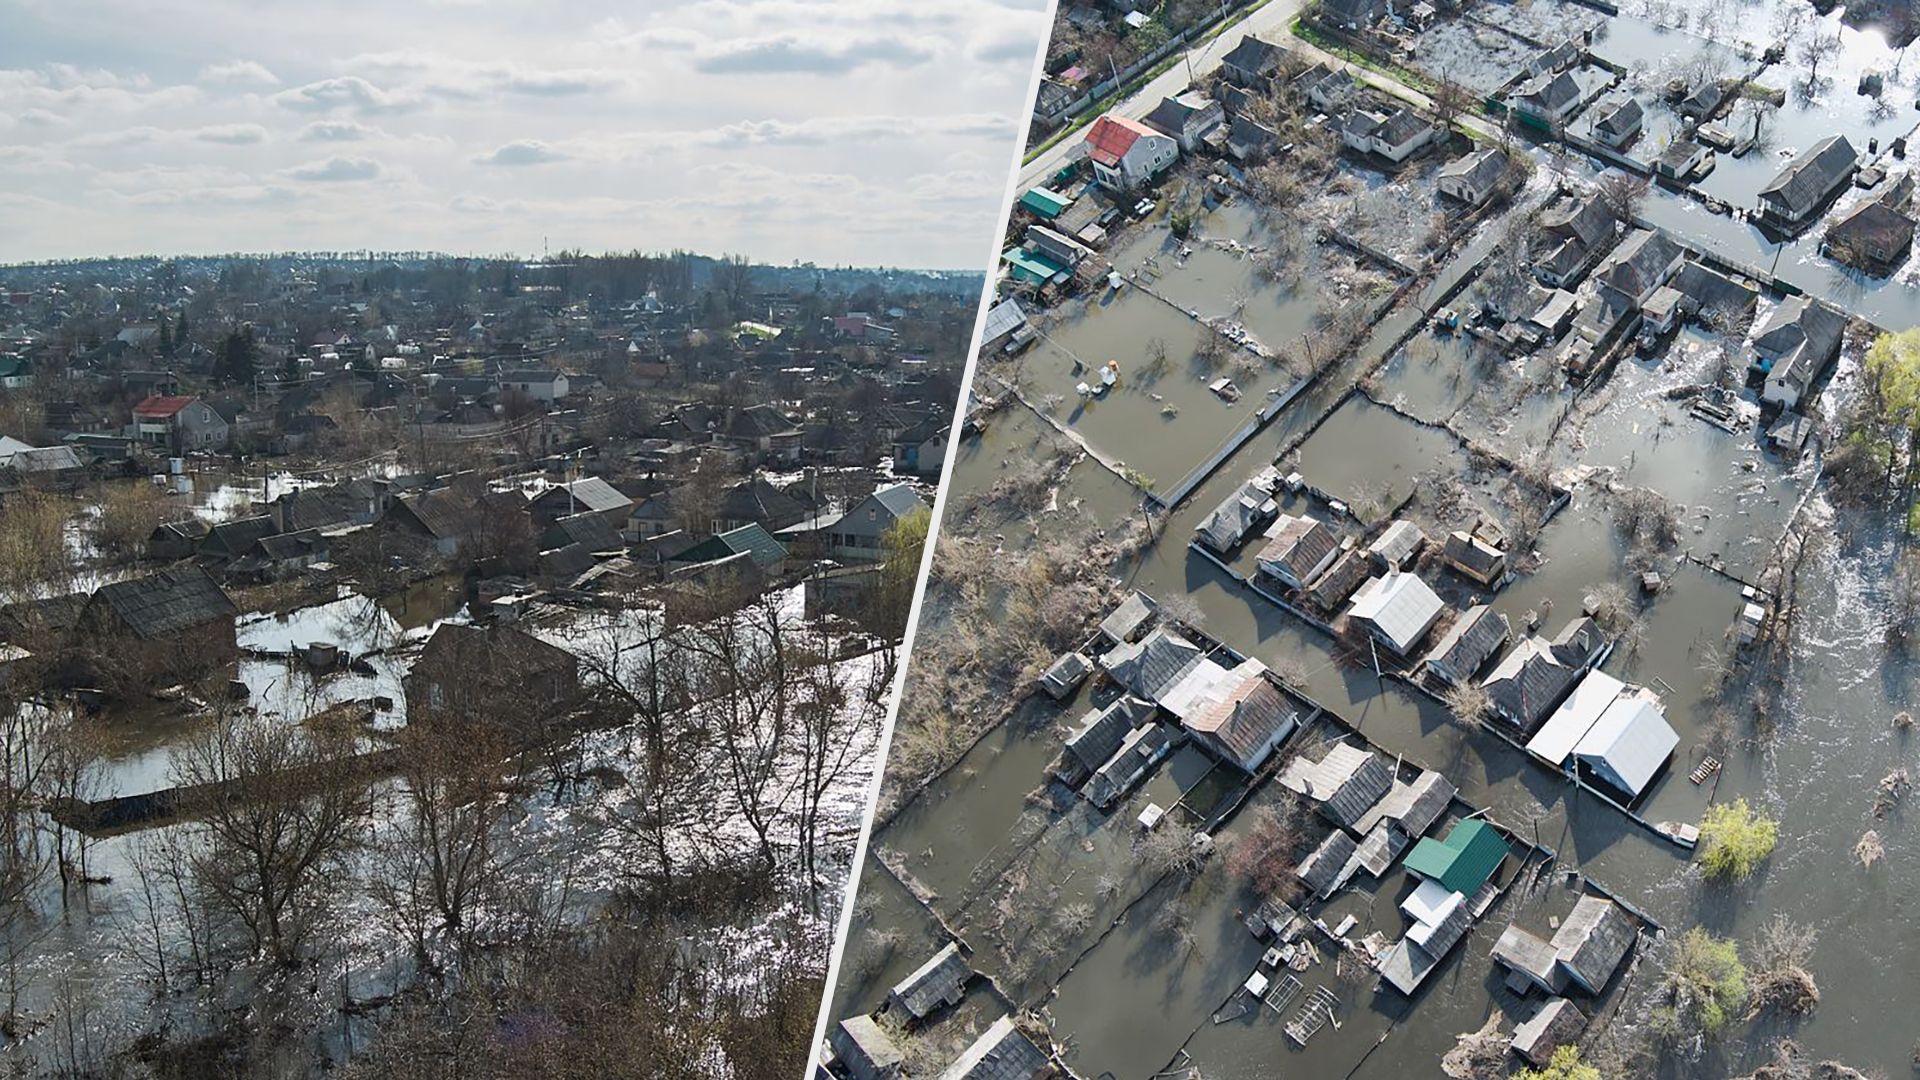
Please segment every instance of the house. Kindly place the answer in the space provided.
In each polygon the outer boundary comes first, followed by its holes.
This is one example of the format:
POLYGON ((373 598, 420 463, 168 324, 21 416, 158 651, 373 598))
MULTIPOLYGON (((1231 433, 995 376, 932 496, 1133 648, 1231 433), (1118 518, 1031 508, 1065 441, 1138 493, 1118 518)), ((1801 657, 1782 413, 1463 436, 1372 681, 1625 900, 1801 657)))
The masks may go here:
POLYGON ((1086 246, 1046 226, 1035 224, 1028 227, 1025 234, 1028 249, 1052 263, 1071 269, 1093 253, 1086 246))
POLYGON ((1664 285, 1654 291, 1642 308, 1643 322, 1643 333, 1650 332, 1657 335, 1669 334, 1686 319, 1693 309, 1693 302, 1686 293, 1671 285, 1664 285))
POLYGON ((1661 175, 1676 181, 1685 182, 1704 174, 1708 165, 1713 159, 1713 152, 1706 146, 1692 138, 1677 136, 1657 156, 1654 163, 1655 170, 1661 175))
POLYGON ((728 410, 714 425, 713 436, 717 442, 751 453, 758 454, 769 460, 791 464, 799 461, 804 433, 794 419, 773 405, 763 404, 728 410))
POLYGON ((547 368, 525 368, 506 371, 500 375, 499 384, 501 393, 518 393, 543 404, 553 404, 569 395, 569 378, 565 373, 547 368))
POLYGON ((1549 289, 1542 303, 1520 324, 1519 333, 1537 345, 1558 340, 1568 329, 1579 309, 1579 302, 1572 292, 1562 289, 1549 289))
POLYGON ((992 1024, 960 1054, 958 1058, 939 1074, 936 1080, 1029 1080, 1054 1074, 1048 1056, 1019 1030, 1012 1017, 1003 1015, 992 1024))
POLYGON ((1174 688, 1160 704, 1181 718, 1182 724, 1198 744, 1214 756, 1249 773, 1256 771, 1299 725, 1298 711, 1269 678, 1266 666, 1250 658, 1227 670, 1211 664, 1200 665, 1174 688), (1210 675, 1219 670, 1218 676, 1195 678, 1201 671, 1210 675))
POLYGON ((1403 863, 1409 872, 1424 880, 1436 883, 1448 891, 1471 898, 1493 877, 1509 852, 1508 843, 1494 828, 1478 817, 1458 821, 1444 838, 1423 837, 1411 848, 1403 863))
POLYGON ((1362 584, 1373 575, 1374 568, 1370 559, 1358 549, 1346 549, 1319 578, 1311 583, 1306 591, 1308 600, 1320 612, 1331 614, 1339 610, 1362 584))
POLYGON ((1148 126, 1174 139, 1183 151, 1190 154, 1196 151, 1207 137, 1225 124, 1225 112, 1218 102, 1197 91, 1189 90, 1178 95, 1166 97, 1144 119, 1148 126))
POLYGON ((1157 626, 1138 642, 1117 646, 1101 656, 1099 662, 1110 678, 1136 696, 1156 703, 1193 668, 1200 663, 1204 655, 1198 647, 1171 626, 1157 626))
POLYGON ((1367 582, 1354 596, 1347 616, 1398 656, 1406 656, 1424 637, 1445 610, 1445 604, 1418 575, 1399 571, 1393 571, 1367 582))
POLYGON ((943 470, 949 439, 950 425, 945 418, 930 417, 902 430, 892 441, 892 466, 895 472, 929 478, 939 476, 943 470))
POLYGON ((1359 94, 1359 86, 1346 71, 1321 62, 1304 70, 1292 83, 1294 90, 1305 97, 1312 106, 1329 115, 1337 114, 1359 94))
POLYGON ((1528 1019, 1517 1025, 1508 1045, 1536 1068, 1543 1069, 1549 1065, 1556 1050, 1561 1046, 1575 1044, 1588 1026, 1588 1020, 1572 1002, 1564 998, 1554 996, 1528 1019))
POLYGON ((842 515, 829 530, 829 553, 836 558, 866 561, 883 561, 887 556, 886 537, 902 520, 915 514, 930 513, 930 508, 911 486, 903 482, 880 488, 842 515))
POLYGON ((750 523, 715 534, 668 558, 667 562, 691 565, 705 564, 744 556, 760 571, 769 577, 778 577, 783 570, 789 554, 787 548, 762 526, 756 523, 750 523))
POLYGON ((581 689, 579 661, 572 653, 512 627, 496 624, 484 625, 442 623, 437 627, 403 681, 410 721, 446 717, 461 722, 483 721, 512 729, 515 736, 531 737, 577 702, 581 689))
POLYGON ((1223 76, 1234 85, 1250 89, 1266 90, 1272 76, 1279 72, 1285 63, 1287 52, 1283 47, 1265 41, 1252 34, 1244 34, 1238 43, 1221 58, 1220 69, 1223 76))
POLYGON ((1436 183, 1441 194, 1468 207, 1477 207, 1492 195, 1507 172, 1508 164, 1505 154, 1497 148, 1484 148, 1450 161, 1439 170, 1436 183))
POLYGON ((96 678, 114 680, 126 688, 155 685, 160 679, 179 681, 231 659, 236 650, 235 620, 239 609, 215 581, 199 568, 181 567, 101 586, 79 609, 72 638, 86 654, 79 657, 80 668, 96 678))
POLYGON ((1393 767, 1373 751, 1344 743, 1333 746, 1317 763, 1300 756, 1288 760, 1277 778, 1283 787, 1314 802, 1317 810, 1324 818, 1345 829, 1353 830, 1392 789, 1395 779, 1393 767))
POLYGON ((1431 121, 1406 107, 1387 108, 1384 103, 1379 106, 1350 109, 1342 122, 1341 134, 1344 144, 1358 153, 1378 155, 1395 164, 1403 163, 1416 151, 1434 141, 1440 131, 1431 121))
POLYGON ((1615 225, 1612 213, 1598 196, 1583 198, 1566 194, 1544 209, 1540 217, 1541 242, 1536 245, 1535 273, 1543 283, 1552 288, 1566 288, 1576 283, 1600 257, 1614 236, 1615 225))
POLYGON ((592 514, 616 523, 624 522, 631 513, 635 502, 601 477, 583 477, 550 486, 529 500, 529 508, 535 519, 546 526, 562 518, 582 514, 592 514))
POLYGON ((260 514, 228 521, 212 526, 198 548, 197 554, 211 564, 225 563, 242 558, 260 539, 282 532, 272 515, 260 514))
POLYGON ((1803 223, 1851 180, 1857 164, 1857 154, 1844 135, 1835 134, 1822 139, 1789 163, 1759 194, 1762 219, 1780 228, 1791 229, 1803 223))
POLYGON ((1426 536, 1419 526, 1409 520, 1396 519, 1366 549, 1368 555, 1382 568, 1389 571, 1404 569, 1426 544, 1426 536))
POLYGON ((1097 769, 1081 793, 1098 809, 1109 810, 1146 777, 1149 771, 1170 752, 1174 744, 1172 736, 1165 725, 1150 722, 1134 727, 1124 738, 1119 749, 1097 769))
POLYGON ((1082 142, 1085 153, 1092 165, 1096 181, 1111 190, 1123 192, 1132 190, 1150 181, 1174 162, 1180 153, 1177 140, 1138 121, 1109 113, 1097 119, 1087 130, 1082 142))
POLYGON ((1700 262, 1688 261, 1671 277, 1671 286, 1688 297, 1690 310, 1717 325, 1733 325, 1748 316, 1757 306, 1759 291, 1752 283, 1743 278, 1735 279, 1700 262))
POLYGON ((1300 589, 1331 565, 1340 551, 1340 538, 1333 528, 1309 515, 1281 514, 1265 532, 1268 542, 1258 555, 1258 568, 1293 589, 1300 589))
POLYGON ((1457 788, 1441 773, 1434 770, 1422 769, 1411 783, 1395 778, 1388 793, 1355 821, 1354 830, 1368 835, 1381 825, 1392 825, 1409 838, 1417 838, 1425 834, 1446 810, 1457 793, 1457 788))
POLYGON ((1805 296, 1793 296, 1781 302, 1751 340, 1755 356, 1749 368, 1750 377, 1759 376, 1762 383, 1761 401, 1787 409, 1797 409, 1810 386, 1825 372, 1838 354, 1846 326, 1845 315, 1805 296))
POLYGON ((1642 131, 1644 123, 1644 111, 1639 101, 1631 96, 1615 102, 1605 103, 1597 107, 1597 117, 1593 123, 1592 134, 1595 140, 1612 149, 1620 150, 1630 145, 1642 131))
MULTIPOLYGON (((470 491, 447 487, 401 497, 393 501, 384 520, 393 528, 426 538, 441 555, 453 556, 475 538, 487 527, 490 509, 504 509, 502 502, 470 491)), ((509 499, 521 504, 512 512, 524 513, 524 503, 518 495, 508 495, 509 499)))
POLYGON ((142 400, 132 410, 133 421, 131 434, 142 441, 165 446, 176 452, 214 451, 226 448, 230 435, 230 423, 215 409, 199 397, 153 395, 142 400))
POLYGON ((1082 652, 1070 651, 1059 656, 1039 677, 1040 686, 1056 701, 1063 700, 1072 694, 1094 669, 1091 661, 1082 652))
POLYGON ((1111 612, 1100 622, 1099 631, 1101 636, 1114 645, 1121 645, 1137 640, 1144 632, 1158 610, 1158 604, 1144 593, 1135 589, 1111 612))
POLYGON ((1058 217, 1073 205, 1074 198, 1049 188, 1037 186, 1023 193, 1018 203, 1019 208, 1042 220, 1051 221, 1058 217))
POLYGON ((1215 508, 1196 528, 1196 539, 1203 545, 1222 555, 1228 554, 1243 541, 1256 525, 1274 516, 1277 510, 1270 488, 1257 480, 1249 480, 1215 508))
POLYGON ((1592 620, 1584 617, 1571 621, 1552 642, 1535 635, 1523 639, 1482 682, 1496 715, 1530 737, 1605 649, 1605 642, 1592 620))
POLYGON ((1385 14, 1389 6, 1386 0, 1320 0, 1317 11, 1320 19, 1337 28, 1349 30, 1361 29, 1370 26, 1385 14))
POLYGON ((1481 604, 1469 608, 1460 615, 1423 660, 1427 672, 1442 683, 1451 686, 1467 684, 1505 644, 1510 634, 1510 624, 1507 616, 1481 604))
POLYGON ((1101 709, 1092 709, 1083 715, 1073 732, 1065 739, 1061 754, 1053 769, 1054 774, 1071 788, 1080 786, 1120 751, 1128 736, 1136 728, 1151 721, 1155 706, 1151 703, 1123 695, 1101 709))
MULTIPOLYGON (((1380 959, 1378 967, 1382 980, 1404 995, 1411 996, 1447 955, 1467 934, 1473 923, 1472 907, 1460 894, 1444 893, 1439 904, 1430 908, 1421 907, 1422 916, 1416 918, 1406 934, 1380 959)), ((1424 897, 1436 891, 1424 883, 1415 893, 1424 897)))
POLYGON ((966 984, 972 979, 974 973, 960 953, 958 943, 950 942, 921 966, 890 989, 887 1000, 888 1008, 899 1010, 909 1023, 922 1021, 940 1009, 958 1005, 964 997, 966 984))
POLYGON ((998 348, 1010 350, 1032 338, 1029 316, 1015 298, 1008 298, 991 307, 986 314, 982 331, 981 346, 983 351, 998 348))
POLYGON ((1638 925, 1617 903, 1598 896, 1583 894, 1548 942, 1513 923, 1503 931, 1493 950, 1493 959, 1520 981, 1518 986, 1532 985, 1556 996, 1572 988, 1596 997, 1604 990, 1638 938, 1638 925))
POLYGON ((303 530, 262 537, 240 558, 233 563, 232 574, 252 580, 266 582, 280 580, 289 574, 325 563, 330 559, 331 545, 329 539, 317 530, 303 530))
POLYGON ((177 560, 191 556, 210 532, 210 526, 202 518, 193 517, 177 521, 164 523, 156 527, 146 542, 146 556, 156 560, 177 560))
POLYGON ((1314 849, 1296 867, 1294 872, 1308 893, 1316 899, 1324 900, 1346 882, 1357 848, 1356 842, 1348 832, 1337 828, 1330 831, 1314 849))
POLYGON ((832 1029, 827 1040, 835 1062, 845 1071, 850 1080, 898 1080, 904 1069, 905 1054, 886 1029, 870 1017, 862 1015, 843 1020, 832 1029))
POLYGON ((1226 147, 1231 156, 1241 162, 1256 162, 1264 159, 1280 146, 1280 137, 1277 132, 1244 115, 1235 115, 1228 127, 1226 147))
POLYGON ((1601 297, 1609 306, 1622 311, 1636 310, 1647 301, 1655 290, 1669 281, 1685 261, 1685 251, 1662 232, 1646 229, 1636 229, 1625 238, 1594 274, 1601 297))
POLYGON ((1707 78, 1689 90, 1682 90, 1675 108, 1683 117, 1696 121, 1704 120, 1717 111, 1726 97, 1726 89, 1717 78, 1707 78))
POLYGON ((1877 198, 1864 200, 1843 215, 1828 228, 1822 243, 1822 252, 1835 260, 1876 277, 1888 277, 1905 262, 1911 250, 1915 229, 1914 219, 1877 198))
POLYGON ((1630 802, 1638 799, 1668 762, 1678 744, 1678 737, 1666 720, 1658 698, 1650 691, 1643 690, 1615 697, 1574 748, 1573 754, 1579 766, 1630 802))

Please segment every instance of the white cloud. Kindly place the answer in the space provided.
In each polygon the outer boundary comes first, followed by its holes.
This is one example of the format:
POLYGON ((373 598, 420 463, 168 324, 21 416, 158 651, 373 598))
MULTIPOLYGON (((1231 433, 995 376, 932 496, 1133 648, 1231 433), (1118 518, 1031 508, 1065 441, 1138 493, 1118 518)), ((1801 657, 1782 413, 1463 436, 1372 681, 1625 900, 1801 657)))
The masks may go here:
POLYGON ((231 145, 252 145, 265 142, 268 136, 265 128, 258 124, 243 123, 237 124, 211 125, 190 131, 190 137, 203 142, 231 145))
POLYGON ((297 137, 303 142, 356 142, 378 137, 381 133, 378 129, 350 120, 323 120, 310 123, 301 129, 297 137))
POLYGON ((568 155, 538 140, 522 140, 503 145, 490 153, 476 158, 477 163, 500 166, 528 166, 568 160, 568 155))
POLYGON ((421 103, 416 99, 387 91, 358 76, 339 76, 309 83, 277 94, 273 99, 282 106, 297 111, 314 112, 344 110, 370 114, 400 112, 419 107, 421 103))
POLYGON ((286 174, 293 179, 312 182, 358 182, 374 180, 382 175, 384 169, 379 162, 368 158, 354 157, 334 157, 321 161, 312 162, 289 169, 286 174))
POLYGON ((681 246, 823 262, 966 266, 986 247, 1023 109, 1033 48, 1045 27, 1044 0, 670 0, 636 9, 604 0, 558 5, 452 0, 460 9, 356 0, 321 6, 276 6, 274 35, 245 35, 239 0, 194 6, 116 4, 111 18, 92 7, 33 1, 6 28, 11 55, 46 59, 0 72, 0 229, 9 257, 59 257, 118 252, 380 247, 494 253, 566 246, 595 250, 681 246))
POLYGON ((270 70, 260 63, 249 60, 234 60, 204 66, 199 72, 198 81, 212 85, 259 88, 279 85, 280 81, 270 70))

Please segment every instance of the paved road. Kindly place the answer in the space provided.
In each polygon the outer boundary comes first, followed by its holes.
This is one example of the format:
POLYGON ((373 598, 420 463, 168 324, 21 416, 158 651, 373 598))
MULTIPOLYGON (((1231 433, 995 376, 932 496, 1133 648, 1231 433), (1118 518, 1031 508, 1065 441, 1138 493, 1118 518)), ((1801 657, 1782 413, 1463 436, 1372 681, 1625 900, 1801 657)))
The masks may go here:
MULTIPOLYGON (((1178 62, 1117 105, 1109 105, 1104 111, 1136 119, 1142 118, 1166 97, 1181 92, 1194 82, 1203 80, 1219 66, 1220 58, 1237 45, 1244 34, 1251 33, 1276 43, 1290 36, 1288 27, 1302 5, 1302 0, 1270 0, 1265 6, 1229 25, 1221 33, 1187 53, 1185 61, 1178 62)), ((1018 191, 1023 191, 1045 180, 1067 163, 1079 144, 1079 133, 1069 136, 1021 168, 1018 191)))
MULTIPOLYGON (((1184 61, 1175 64, 1127 98, 1104 111, 1136 119, 1142 118, 1166 97, 1181 92, 1196 82, 1203 82, 1219 66, 1221 58, 1248 32, 1296 51, 1299 55, 1346 70, 1362 81, 1426 110, 1432 105, 1426 95, 1376 71, 1351 64, 1293 36, 1289 27, 1302 5, 1302 0, 1271 0, 1265 6, 1227 27, 1219 34, 1186 54, 1184 61)), ((1080 144, 1079 132, 1064 139, 1021 168, 1018 192, 1042 184, 1071 159, 1080 144)), ((1456 122, 1488 138, 1498 139, 1497 126, 1476 115, 1463 113, 1456 122)))

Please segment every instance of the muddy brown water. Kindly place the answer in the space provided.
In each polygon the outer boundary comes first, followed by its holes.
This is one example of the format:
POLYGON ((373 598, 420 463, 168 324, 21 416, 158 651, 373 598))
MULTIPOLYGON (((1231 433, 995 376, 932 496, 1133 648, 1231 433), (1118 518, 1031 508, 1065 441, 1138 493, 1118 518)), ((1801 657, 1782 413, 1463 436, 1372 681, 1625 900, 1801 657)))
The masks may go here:
MULTIPOLYGON (((1304 689, 1385 749, 1447 771, 1467 802, 1557 851, 1560 869, 1577 869, 1675 929, 1699 923, 1750 943, 1764 919, 1783 912, 1821 932, 1811 967, 1825 994, 1814 1015, 1793 1025, 1743 1025, 1699 1062, 1666 1062, 1667 1076, 1731 1075, 1763 1060, 1765 1039, 1790 1031, 1811 1053, 1898 1075, 1906 1070, 1920 1030, 1885 1018, 1890 1003, 1905 1013, 1919 994, 1920 939, 1910 931, 1920 873, 1912 826, 1898 809, 1883 821, 1872 818, 1873 784, 1895 766, 1919 767, 1913 738, 1896 736, 1887 718, 1912 704, 1915 662, 1882 646, 1888 574, 1899 541, 1884 523, 1848 513, 1824 518, 1832 540, 1802 584, 1799 643, 1789 666, 1776 732, 1760 740, 1746 723, 1713 792, 1720 800, 1743 794, 1781 819, 1781 846, 1757 879, 1739 886, 1706 885, 1683 853, 1490 736, 1461 729, 1442 710, 1333 653, 1327 640, 1186 551, 1185 538, 1211 507, 1342 399, 1350 384, 1336 377, 1315 388, 1246 446, 1165 522, 1166 540, 1126 570, 1127 583, 1158 595, 1191 594, 1210 634, 1279 668, 1304 674, 1304 689), (1869 872, 1854 864, 1850 848, 1868 827, 1879 829, 1889 857, 1869 872)), ((1148 890, 1108 934, 1103 919, 1065 949, 1077 958, 1062 980, 1031 985, 1074 1067, 1088 1076, 1147 1077, 1174 1061, 1227 1077, 1428 1074, 1459 1032, 1476 1029, 1490 1008, 1525 1015, 1491 976, 1490 943, 1510 918, 1538 927, 1572 901, 1558 881, 1503 901, 1410 1002, 1360 986, 1343 993, 1340 1031, 1323 1030, 1304 1053, 1290 1048, 1271 1014, 1215 1025, 1208 1019, 1261 951, 1233 916, 1238 900, 1204 882, 1187 900, 1189 937, 1176 948, 1153 919, 1172 897, 1148 890)), ((939 894, 934 907, 981 952, 975 963, 991 973, 1014 964, 994 901, 1083 895, 1080 879, 1127 871, 1136 858, 1122 836, 1146 793, 1127 801, 1105 825, 1026 800, 1080 704, 997 731, 875 839, 939 894)), ((1724 558, 1734 573, 1756 568, 1809 477, 1754 450, 1750 434, 1729 435, 1676 413, 1660 391, 1689 374, 1686 340, 1672 365, 1624 363, 1573 443, 1555 444, 1556 464, 1611 466, 1628 483, 1657 485, 1690 509, 1683 547, 1724 558)), ((1693 751, 1706 693, 1697 664, 1738 610, 1739 586, 1698 568, 1681 570, 1648 609, 1645 644, 1609 658, 1608 670, 1637 682, 1664 682, 1683 757, 1693 751)), ((1600 581, 1621 579, 1621 557, 1600 492, 1582 489, 1539 540, 1545 563, 1494 600, 1514 617, 1554 600, 1549 632, 1578 610, 1581 593, 1600 581)), ((925 912, 891 881, 879 891, 873 918, 899 930, 898 954, 837 994, 841 1014, 879 1004, 889 974, 909 970, 934 946, 925 912)), ((1406 470, 1365 461, 1371 442, 1329 422, 1307 446, 1318 468, 1364 482, 1406 470)), ((1110 475, 1082 463, 1060 491, 1062 500, 1119 517, 1133 509, 1110 475)), ((1681 757, 1648 801, 1648 816, 1695 819, 1706 797, 1683 776, 1681 757)), ((1416 416, 1456 408, 1448 376, 1392 379, 1416 416)), ((1005 458, 962 449, 955 486, 990 485, 1005 458)), ((1637 1028, 1646 970, 1619 995, 1620 1023, 1637 1028)), ((1424 438, 1385 429, 1388 444, 1428 448, 1424 438)), ((1189 460, 1205 440, 1193 436, 1162 467, 1189 460)), ((1403 321, 1374 335, 1383 350, 1409 325, 1403 321)), ((1033 980, 1004 972, 1016 989, 1033 980)))

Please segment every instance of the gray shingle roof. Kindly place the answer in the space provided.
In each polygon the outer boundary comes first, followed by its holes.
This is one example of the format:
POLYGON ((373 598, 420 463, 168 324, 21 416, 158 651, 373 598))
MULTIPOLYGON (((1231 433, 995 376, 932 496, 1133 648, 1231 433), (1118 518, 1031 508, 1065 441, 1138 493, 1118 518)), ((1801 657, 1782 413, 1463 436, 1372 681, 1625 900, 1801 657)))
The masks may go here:
POLYGON ((1090 775, 1119 751, 1124 740, 1137 724, 1151 716, 1152 705, 1123 696, 1102 709, 1088 711, 1081 719, 1078 727, 1065 740, 1063 754, 1079 767, 1081 775, 1090 775))
POLYGON ((1295 871, 1296 875, 1314 896, 1324 899, 1343 883, 1348 865, 1357 850, 1357 844, 1345 830, 1336 828, 1332 830, 1312 852, 1299 863, 1295 871))
POLYGON ((1858 154, 1844 136, 1835 134, 1826 137, 1790 162, 1759 194, 1760 199, 1791 219, 1797 220, 1810 212, 1851 174, 1858 154))
POLYGON ((964 996, 965 985, 974 974, 959 951, 957 943, 949 942, 946 946, 890 990, 889 1002, 915 1020, 923 1019, 941 1006, 957 1005, 964 996))
POLYGON ((1048 1071, 1049 1065, 1047 1055, 1015 1027, 1011 1017, 1004 1016, 996 1021, 939 1075, 939 1080, 1029 1080, 1048 1071))
POLYGON ((1634 922, 1618 904, 1601 897, 1585 894, 1577 901, 1573 910, 1554 934, 1551 941, 1557 958, 1582 985, 1596 992, 1604 988, 1636 939, 1638 930, 1634 922))
POLYGON ((1344 827, 1351 828, 1391 789, 1393 781, 1392 769, 1383 759, 1369 750, 1344 743, 1334 746, 1318 763, 1297 757, 1288 762, 1278 779, 1288 789, 1315 800, 1322 815, 1344 827))
POLYGON ((1508 617, 1483 604, 1470 607, 1457 618, 1447 632, 1427 655, 1424 661, 1431 667, 1440 669, 1449 680, 1466 680, 1475 675, 1506 641, 1511 631, 1508 617))
POLYGON ((238 608, 214 580, 199 568, 166 569, 149 576, 105 585, 95 592, 92 603, 109 609, 137 636, 145 640, 156 640, 187 629, 224 620, 230 622, 238 613, 238 608))
POLYGON ((1171 627, 1159 626, 1138 643, 1118 645, 1101 657, 1101 664, 1115 680, 1138 696, 1157 702, 1166 691, 1200 661, 1202 654, 1199 648, 1171 627))

